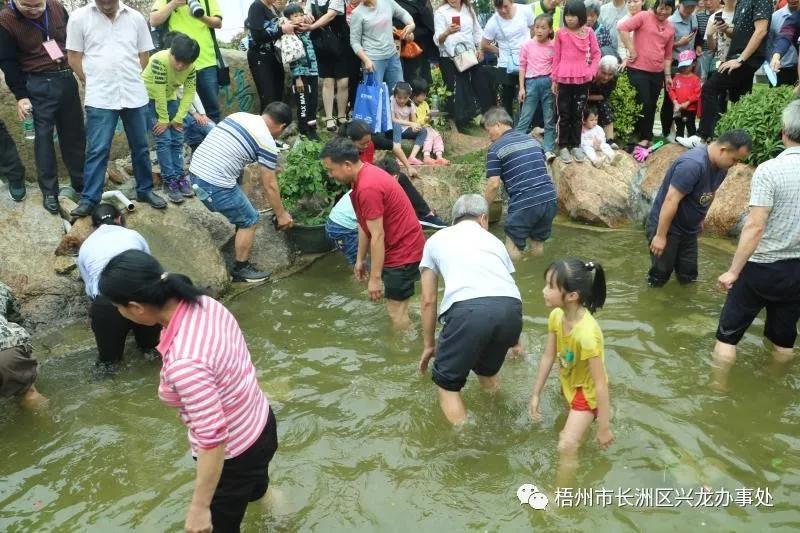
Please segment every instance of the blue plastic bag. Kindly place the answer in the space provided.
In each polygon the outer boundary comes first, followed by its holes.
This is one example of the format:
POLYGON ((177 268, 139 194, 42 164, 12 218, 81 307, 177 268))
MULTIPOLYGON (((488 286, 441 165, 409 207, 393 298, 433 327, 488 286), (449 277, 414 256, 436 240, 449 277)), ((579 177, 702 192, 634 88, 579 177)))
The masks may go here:
POLYGON ((369 124, 373 132, 377 133, 376 125, 380 117, 379 111, 380 111, 382 93, 380 84, 376 83, 374 78, 374 74, 370 72, 365 75, 363 80, 358 84, 352 115, 353 119, 361 120, 369 124))
POLYGON ((389 107, 389 97, 388 88, 385 83, 380 83, 376 82, 373 73, 367 72, 362 81, 358 86, 353 111, 353 119, 361 120, 370 125, 373 133, 380 133, 392 129, 391 120, 391 111, 389 107))

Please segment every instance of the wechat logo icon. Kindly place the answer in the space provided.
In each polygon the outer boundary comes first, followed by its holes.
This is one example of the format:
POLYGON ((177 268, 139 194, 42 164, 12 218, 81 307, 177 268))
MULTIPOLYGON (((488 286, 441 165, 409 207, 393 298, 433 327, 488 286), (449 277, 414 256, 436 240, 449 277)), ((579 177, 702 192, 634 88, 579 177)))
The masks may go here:
POLYGON ((521 505, 527 504, 534 509, 539 510, 543 510, 547 507, 549 500, 545 494, 539 491, 535 485, 527 483, 520 486, 516 492, 517 497, 521 505))

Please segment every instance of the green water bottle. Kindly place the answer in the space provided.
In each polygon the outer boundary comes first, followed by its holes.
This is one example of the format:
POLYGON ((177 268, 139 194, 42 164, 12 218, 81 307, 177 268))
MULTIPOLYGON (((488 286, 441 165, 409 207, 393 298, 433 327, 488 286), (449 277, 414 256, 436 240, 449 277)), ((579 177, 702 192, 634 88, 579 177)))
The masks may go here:
POLYGON ((22 124, 23 128, 23 136, 25 140, 32 140, 35 138, 34 123, 32 113, 32 107, 30 103, 24 105, 25 117, 22 124))

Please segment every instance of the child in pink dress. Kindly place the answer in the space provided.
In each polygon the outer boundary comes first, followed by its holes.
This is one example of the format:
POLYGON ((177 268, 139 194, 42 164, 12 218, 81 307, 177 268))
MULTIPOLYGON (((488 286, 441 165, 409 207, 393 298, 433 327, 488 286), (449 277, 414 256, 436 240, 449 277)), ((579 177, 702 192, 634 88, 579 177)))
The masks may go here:
POLYGON ((551 76, 553 92, 556 96, 556 105, 558 112, 558 134, 559 158, 566 165, 574 160, 583 163, 587 158, 580 147, 583 113, 587 103, 589 86, 597 71, 601 55, 598 43, 593 30, 586 25, 587 13, 583 0, 569 0, 564 9, 564 26, 557 31, 554 43, 553 71, 551 76))
POLYGON ((416 142, 408 158, 409 165, 423 165, 424 163, 416 157, 424 145, 427 137, 428 131, 417 122, 416 111, 416 107, 411 99, 412 89, 410 84, 404 81, 396 82, 391 99, 391 104, 392 120, 395 128, 402 126, 400 136, 394 131, 394 139, 396 143, 403 139, 412 139, 416 142))

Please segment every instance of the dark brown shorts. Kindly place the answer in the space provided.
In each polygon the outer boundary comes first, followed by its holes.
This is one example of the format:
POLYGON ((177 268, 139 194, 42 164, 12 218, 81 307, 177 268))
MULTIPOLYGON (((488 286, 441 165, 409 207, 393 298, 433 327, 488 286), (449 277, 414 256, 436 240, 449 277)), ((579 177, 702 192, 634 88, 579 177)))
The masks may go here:
POLYGON ((38 362, 32 355, 32 349, 30 345, 23 345, 0 351, 0 397, 10 397, 19 395, 25 392, 32 386, 36 379, 38 372, 38 362))

